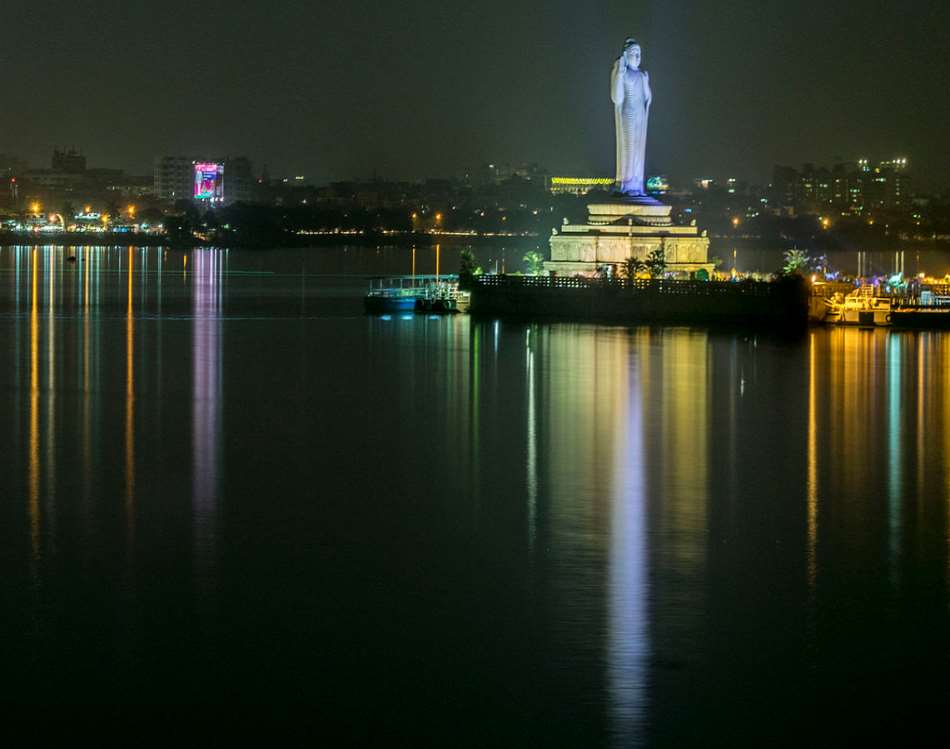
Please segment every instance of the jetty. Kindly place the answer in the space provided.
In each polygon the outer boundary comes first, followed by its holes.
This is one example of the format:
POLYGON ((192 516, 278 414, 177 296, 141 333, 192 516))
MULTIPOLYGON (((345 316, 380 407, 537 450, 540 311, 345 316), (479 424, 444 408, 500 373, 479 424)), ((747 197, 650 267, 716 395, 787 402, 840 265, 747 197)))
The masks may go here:
POLYGON ((365 309, 370 313, 417 312, 436 314, 447 314, 467 311, 469 306, 469 292, 459 288, 459 277, 455 275, 410 275, 371 279, 368 292, 364 298, 365 309))

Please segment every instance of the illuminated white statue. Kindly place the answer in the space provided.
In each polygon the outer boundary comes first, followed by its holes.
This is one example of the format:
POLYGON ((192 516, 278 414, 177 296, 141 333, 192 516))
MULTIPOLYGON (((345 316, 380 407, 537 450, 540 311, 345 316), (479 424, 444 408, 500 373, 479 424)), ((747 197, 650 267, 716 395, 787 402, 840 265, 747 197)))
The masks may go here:
POLYGON ((649 110, 652 98, 648 72, 640 70, 641 46, 633 39, 626 39, 622 54, 614 64, 611 75, 611 96, 615 109, 616 141, 616 173, 617 189, 623 194, 637 197, 646 195, 644 183, 645 156, 649 110))

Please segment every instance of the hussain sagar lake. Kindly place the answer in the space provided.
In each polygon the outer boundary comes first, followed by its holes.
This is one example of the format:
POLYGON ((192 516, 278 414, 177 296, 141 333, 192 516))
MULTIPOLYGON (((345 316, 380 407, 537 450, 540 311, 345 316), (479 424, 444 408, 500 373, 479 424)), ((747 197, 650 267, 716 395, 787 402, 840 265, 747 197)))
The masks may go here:
POLYGON ((31 723, 52 709, 72 726, 118 725, 174 707, 179 720, 198 717, 230 736, 259 721, 289 725, 309 739, 344 730, 355 741, 409 734, 426 743, 525 745, 724 745, 768 738, 831 744, 885 735, 905 739, 941 722, 936 708, 946 704, 950 609, 950 339, 944 334, 816 328, 791 341, 742 330, 520 323, 457 317, 365 316, 360 306, 367 270, 401 266, 406 250, 367 248, 277 251, 22 247, 0 249, 0 441, 1 641, 8 722, 31 723))

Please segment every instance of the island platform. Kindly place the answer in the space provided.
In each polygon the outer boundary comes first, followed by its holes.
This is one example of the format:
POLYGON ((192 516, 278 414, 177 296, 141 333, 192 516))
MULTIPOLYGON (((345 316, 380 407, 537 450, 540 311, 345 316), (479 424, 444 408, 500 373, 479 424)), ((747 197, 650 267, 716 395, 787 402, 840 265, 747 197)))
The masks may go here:
POLYGON ((552 319, 611 322, 625 324, 723 324, 788 330, 803 330, 808 324, 808 292, 802 278, 790 277, 773 282, 731 282, 654 279, 631 279, 574 277, 485 275, 473 278, 471 308, 472 315, 507 317, 536 320, 552 319))

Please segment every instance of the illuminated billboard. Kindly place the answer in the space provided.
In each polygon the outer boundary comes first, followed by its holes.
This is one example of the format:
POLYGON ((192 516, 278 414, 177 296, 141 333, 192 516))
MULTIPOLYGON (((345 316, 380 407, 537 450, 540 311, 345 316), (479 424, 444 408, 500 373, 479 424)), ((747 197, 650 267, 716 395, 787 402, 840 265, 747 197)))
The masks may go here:
POLYGON ((224 167, 222 163, 208 162, 195 162, 194 167, 194 199, 212 202, 220 202, 223 197, 223 175, 224 167))

